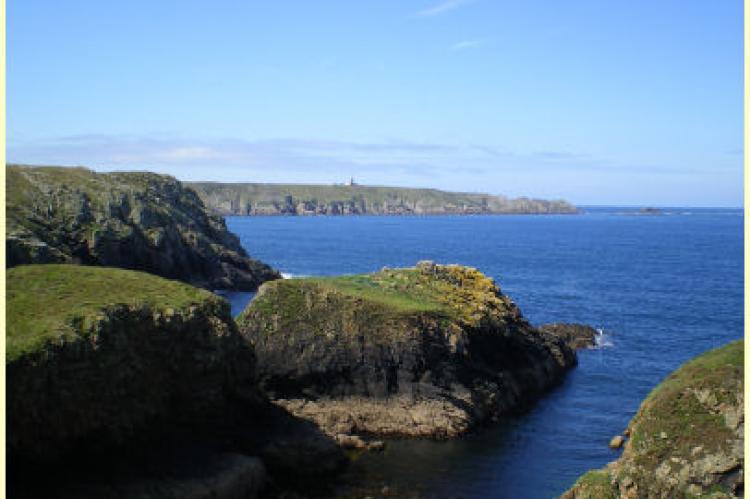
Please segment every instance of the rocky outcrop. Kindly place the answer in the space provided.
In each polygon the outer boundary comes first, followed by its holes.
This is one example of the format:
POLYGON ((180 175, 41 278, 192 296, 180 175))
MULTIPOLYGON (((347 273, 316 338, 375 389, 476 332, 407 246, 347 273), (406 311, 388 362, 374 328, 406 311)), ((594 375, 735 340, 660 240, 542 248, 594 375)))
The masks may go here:
POLYGON ((143 172, 98 174, 83 168, 8 166, 6 170, 7 184, 7 221, 6 244, 8 266, 36 263, 83 263, 140 270, 168 278, 178 279, 204 288, 253 290, 264 281, 280 277, 278 273, 266 265, 250 258, 240 244, 238 238, 227 230, 223 218, 209 214, 198 196, 172 177, 143 172))
POLYGON ((373 274, 323 278, 295 279, 266 283, 238 320, 241 332, 256 349, 260 385, 276 402, 294 414, 315 422, 332 437, 356 433, 406 437, 454 437, 477 425, 525 407, 546 390, 560 381, 564 372, 576 363, 575 354, 560 337, 532 327, 509 298, 502 294, 494 282, 473 268, 422 262, 414 269, 386 269, 373 274))
POLYGON ((13 268, 8 271, 7 370, 8 452, 35 458, 49 458, 75 447, 120 445, 139 435, 145 435, 164 425, 201 425, 230 411, 228 405, 235 398, 252 397, 255 384, 255 360, 252 350, 244 344, 230 315, 227 302, 211 293, 143 273, 115 269, 69 265, 32 265, 13 268))
POLYGON ((210 292, 141 272, 89 266, 49 264, 17 266, 7 271, 6 393, 8 436, 9 481, 12 497, 98 497, 207 498, 254 497, 262 487, 284 489, 299 481, 333 473, 344 464, 344 456, 335 441, 310 424, 269 403, 257 389, 254 351, 241 337, 231 316, 228 302, 210 292))
POLYGON ((588 325, 573 323, 552 323, 539 326, 540 330, 546 333, 551 334, 560 338, 571 348, 575 350, 595 347, 597 343, 597 339, 601 334, 598 330, 588 325))
POLYGON ((559 200, 553 201, 524 198, 510 199, 505 197, 485 194, 449 192, 431 189, 350 185, 314 185, 194 182, 186 184, 195 190, 209 209, 223 215, 410 215, 461 214, 465 215, 480 214, 570 214, 577 213, 576 207, 565 201, 559 200))
POLYGON ((625 432, 630 438, 625 444, 622 456, 602 470, 591 471, 582 476, 562 497, 566 499, 707 497, 717 498, 742 497, 744 489, 744 368, 744 341, 738 341, 700 356, 684 365, 665 379, 644 401, 625 432))

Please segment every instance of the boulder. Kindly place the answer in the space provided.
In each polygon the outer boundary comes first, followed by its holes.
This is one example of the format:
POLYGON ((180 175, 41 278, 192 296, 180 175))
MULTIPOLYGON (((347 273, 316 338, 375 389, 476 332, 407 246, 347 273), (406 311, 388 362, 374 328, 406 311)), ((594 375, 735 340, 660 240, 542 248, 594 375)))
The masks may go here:
POLYGON ((562 339, 570 348, 575 350, 589 348, 596 346, 596 339, 600 334, 598 330, 588 325, 575 323, 552 323, 550 324, 544 324, 538 328, 542 331, 554 335, 562 339))

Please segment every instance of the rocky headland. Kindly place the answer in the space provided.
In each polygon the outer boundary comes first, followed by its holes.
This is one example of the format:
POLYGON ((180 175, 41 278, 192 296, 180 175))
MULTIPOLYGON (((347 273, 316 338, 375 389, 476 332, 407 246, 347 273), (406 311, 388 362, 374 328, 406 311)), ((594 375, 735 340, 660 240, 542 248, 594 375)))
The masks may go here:
POLYGON ((8 480, 11 497, 138 497, 167 498, 254 497, 262 490, 271 493, 331 475, 345 463, 345 457, 336 442, 312 425, 267 402, 257 388, 255 354, 239 334, 226 301, 210 292, 141 272, 102 267, 52 264, 15 266, 7 271, 6 379, 8 480))
POLYGON ((743 497, 744 490, 744 341, 739 341, 706 353, 688 362, 671 374, 649 394, 624 432, 628 437, 621 457, 604 468, 586 473, 561 497, 570 499, 709 497, 716 498, 743 497))
POLYGON ((240 331, 256 350, 259 385, 278 405, 298 416, 314 422, 324 431, 341 442, 349 442, 352 435, 447 438, 459 435, 478 425, 525 408, 549 388, 560 382, 565 371, 576 364, 576 355, 569 345, 576 332, 560 326, 570 337, 566 338, 554 331, 532 327, 512 301, 490 279, 474 268, 421 262, 413 269, 386 269, 370 274, 323 278, 290 279, 265 283, 238 320, 240 331))
POLYGON ((513 199, 502 196, 474 193, 447 192, 434 189, 348 185, 324 185, 191 182, 187 185, 195 190, 208 208, 214 212, 224 215, 427 215, 450 214, 472 215, 479 214, 573 214, 578 212, 575 206, 563 200, 548 200, 524 198, 513 199))
POLYGON ((8 266, 38 263, 78 263, 140 270, 210 289, 255 290, 262 282, 280 277, 278 273, 267 265, 249 257, 236 236, 229 232, 222 217, 210 214, 196 193, 172 177, 144 172, 96 173, 84 168, 40 167, 9 165, 6 169, 7 214, 6 245, 8 266))

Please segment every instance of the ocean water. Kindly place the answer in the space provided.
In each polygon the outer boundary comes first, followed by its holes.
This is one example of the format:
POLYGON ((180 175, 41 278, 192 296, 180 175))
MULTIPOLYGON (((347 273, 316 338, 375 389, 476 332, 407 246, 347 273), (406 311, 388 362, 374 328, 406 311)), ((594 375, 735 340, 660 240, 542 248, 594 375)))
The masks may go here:
MULTIPOLYGON (((601 347, 579 352, 579 364, 560 385, 523 414, 454 441, 391 441, 383 454, 367 454, 358 459, 338 483, 336 493, 341 496, 378 496, 385 485, 393 496, 448 498, 548 498, 558 496, 588 469, 598 468, 619 456, 606 445, 612 436, 621 433, 645 396, 665 376, 689 358, 743 336, 743 214, 741 210, 676 208, 665 210, 661 216, 638 215, 636 210, 624 208, 589 208, 580 216, 296 217, 231 217, 226 220, 250 254, 293 276, 371 272, 384 267, 411 266, 423 259, 474 266, 494 278, 533 324, 556 321, 583 322, 604 330, 601 347)), ((252 295, 245 293, 228 295, 237 314, 252 295)))

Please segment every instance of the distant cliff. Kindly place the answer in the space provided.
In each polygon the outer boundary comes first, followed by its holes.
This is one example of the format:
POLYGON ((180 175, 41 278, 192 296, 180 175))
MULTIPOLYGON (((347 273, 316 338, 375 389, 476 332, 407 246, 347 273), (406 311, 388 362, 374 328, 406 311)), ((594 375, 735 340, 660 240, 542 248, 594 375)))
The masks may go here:
POLYGON ((577 213, 576 207, 565 201, 559 200, 553 201, 524 198, 513 199, 485 194, 449 192, 431 189, 350 185, 312 185, 196 182, 185 184, 195 190, 209 209, 223 215, 354 215, 358 214, 381 215, 473 214, 570 214, 577 213))
POLYGON ((278 273, 262 262, 249 258, 236 236, 228 231, 223 219, 209 212, 196 194, 172 177, 145 172, 97 173, 84 168, 10 166, 6 167, 7 217, 6 247, 8 266, 35 263, 79 263, 141 270, 168 278, 177 279, 202 287, 253 290, 264 281, 280 277, 278 273))

